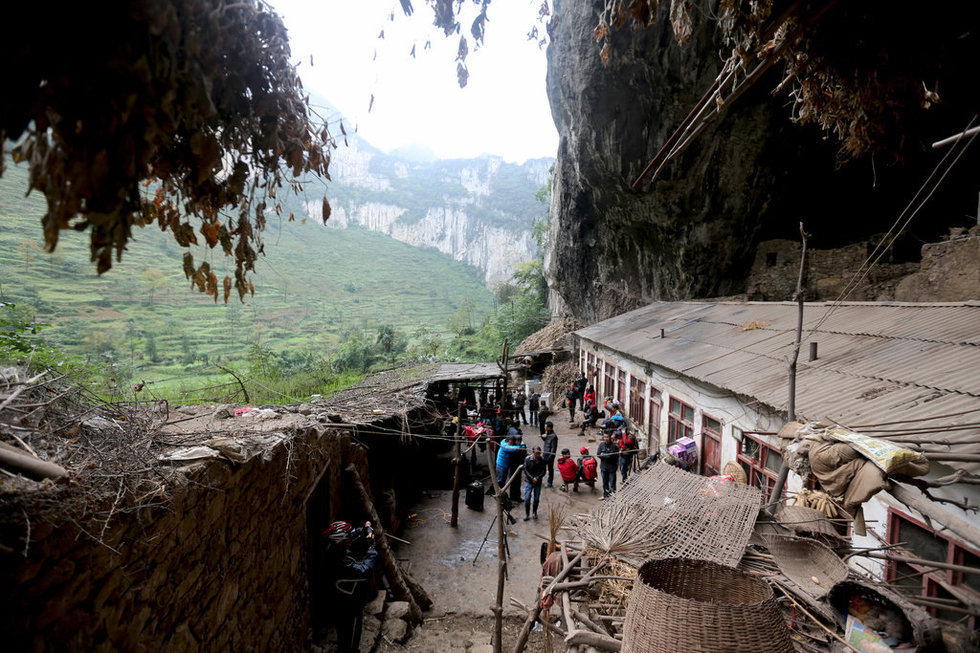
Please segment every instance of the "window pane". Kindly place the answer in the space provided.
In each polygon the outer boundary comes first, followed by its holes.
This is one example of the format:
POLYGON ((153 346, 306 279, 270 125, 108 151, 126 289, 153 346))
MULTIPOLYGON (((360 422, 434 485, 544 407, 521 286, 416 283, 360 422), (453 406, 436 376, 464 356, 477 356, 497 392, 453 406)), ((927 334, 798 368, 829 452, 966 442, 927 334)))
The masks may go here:
MULTIPOLYGON (((980 557, 961 549, 959 552, 960 561, 956 563, 968 567, 974 569, 980 569, 980 557)), ((962 574, 963 579, 961 584, 971 588, 976 591, 980 592, 980 575, 974 574, 962 574)))
MULTIPOLYGON (((946 600, 942 602, 954 601, 957 599, 953 595, 931 579, 927 579, 928 595, 934 597, 946 600)), ((962 613, 937 608, 929 611, 940 619, 947 621, 955 622, 963 617, 962 613)), ((956 603, 959 608, 963 606, 960 604, 956 603)))
POLYGON ((693 421, 694 417, 694 411, 692 407, 687 406, 683 406, 682 418, 686 421, 693 421))
POLYGON ((778 472, 780 469, 782 462, 782 455, 774 449, 767 449, 766 462, 766 467, 771 470, 778 472))
POLYGON ((752 477, 752 470, 750 466, 745 461, 739 460, 738 462, 741 466, 746 475, 746 478, 751 479, 752 477))
POLYGON ((662 403, 662 396, 661 391, 655 389, 653 390, 652 391, 652 398, 657 400, 657 401, 662 403))
POLYGON ((947 558, 947 542, 915 524, 900 517, 896 516, 898 520, 898 542, 905 542, 903 548, 918 557, 939 562, 945 562, 947 558))
POLYGON ((716 434, 721 432, 721 425, 719 421, 704 414, 703 419, 703 428, 716 434))
POLYGON ((922 590, 923 584, 922 574, 909 565, 904 563, 895 563, 895 570, 892 584, 900 587, 912 589, 914 594, 920 594, 922 590))
POLYGON ((760 446, 758 442, 747 437, 745 437, 742 442, 742 451, 744 455, 756 461, 759 461, 758 453, 759 455, 760 446))

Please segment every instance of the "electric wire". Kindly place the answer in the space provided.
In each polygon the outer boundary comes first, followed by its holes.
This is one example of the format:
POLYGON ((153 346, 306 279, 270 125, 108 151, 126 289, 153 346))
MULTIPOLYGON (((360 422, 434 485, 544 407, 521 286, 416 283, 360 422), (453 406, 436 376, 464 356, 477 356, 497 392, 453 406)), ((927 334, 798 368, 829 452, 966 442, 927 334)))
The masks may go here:
MULTIPOLYGON (((822 317, 807 332, 801 343, 808 341, 814 332, 819 329, 868 275, 937 190, 945 178, 956 165, 976 138, 976 133, 967 141, 960 140, 947 152, 933 170, 881 240, 859 269, 852 275, 851 279, 822 317), (898 230, 885 245, 886 241, 935 175, 959 146, 959 151, 926 196, 912 212, 898 230)), ((978 116, 974 115, 964 130, 964 134, 973 124, 978 116)))

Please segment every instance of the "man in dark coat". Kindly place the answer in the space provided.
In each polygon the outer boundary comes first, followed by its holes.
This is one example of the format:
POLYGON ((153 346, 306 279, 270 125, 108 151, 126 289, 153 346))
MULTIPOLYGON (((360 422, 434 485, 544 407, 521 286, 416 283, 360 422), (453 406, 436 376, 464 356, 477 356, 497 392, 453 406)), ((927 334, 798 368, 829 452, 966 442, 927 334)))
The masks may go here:
POLYGON ((528 401, 528 405, 530 416, 530 425, 534 426, 538 424, 537 416, 540 406, 540 396, 536 391, 532 390, 528 401))
POLYGON ((584 408, 584 396, 587 384, 586 378, 583 372, 580 371, 573 384, 577 394, 577 398, 580 410, 584 408))
POLYGON ((549 420, 545 425, 545 432, 542 436, 543 457, 546 463, 548 471, 548 475, 546 487, 552 487, 554 478, 554 469, 555 459, 558 449, 558 437, 554 430, 553 423, 549 420))
POLYGON ((597 449, 597 456, 600 462, 600 474, 602 479, 603 491, 603 495, 602 500, 608 498, 616 492, 616 478, 619 459, 619 448, 617 444, 612 441, 612 434, 608 432, 603 434, 603 440, 599 445, 597 449))
POLYGON ((527 398, 523 390, 519 390, 516 395, 514 401, 515 409, 519 419, 526 425, 529 423, 525 412, 525 407, 527 402, 527 398))
POLYGON ((524 471, 525 489, 524 500, 526 513, 524 521, 531 519, 533 506, 533 518, 538 519, 537 511, 539 503, 542 483, 547 467, 542 455, 542 450, 540 446, 534 446, 532 454, 527 457, 524 463, 524 471))
POLYGON ((541 435, 544 435, 545 429, 545 425, 549 416, 553 414, 549 409, 546 401, 542 400, 540 402, 540 408, 538 412, 538 423, 541 435))
POLYGON ((337 650, 343 653, 351 653, 359 651, 364 607, 377 593, 374 575, 379 555, 374 546, 374 537, 370 522, 366 522, 363 528, 352 529, 348 522, 334 522, 324 533, 330 543, 329 554, 334 582, 333 589, 333 605, 338 639, 337 650))

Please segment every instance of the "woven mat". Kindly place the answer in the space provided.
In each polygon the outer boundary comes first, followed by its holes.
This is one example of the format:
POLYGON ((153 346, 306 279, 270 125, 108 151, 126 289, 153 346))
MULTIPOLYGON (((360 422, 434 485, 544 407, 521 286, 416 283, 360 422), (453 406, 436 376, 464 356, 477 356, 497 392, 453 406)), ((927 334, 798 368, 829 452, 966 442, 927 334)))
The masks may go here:
MULTIPOLYGON (((648 526, 651 537, 670 544, 653 555, 657 558, 685 558, 710 561, 736 568, 746 547, 762 502, 762 493, 755 487, 733 483, 721 484, 666 464, 656 464, 641 475, 634 475, 612 500, 599 507, 593 514, 603 511, 626 513, 629 519, 641 520, 648 526)), ((625 560, 638 566, 644 561, 625 560)))

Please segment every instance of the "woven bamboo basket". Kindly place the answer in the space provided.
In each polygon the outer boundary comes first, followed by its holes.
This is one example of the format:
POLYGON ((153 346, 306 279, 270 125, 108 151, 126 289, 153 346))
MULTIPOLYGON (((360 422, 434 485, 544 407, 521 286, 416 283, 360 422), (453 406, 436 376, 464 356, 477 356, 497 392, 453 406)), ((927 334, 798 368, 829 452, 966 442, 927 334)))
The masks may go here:
POLYGON ((812 539, 792 537, 768 536, 767 545, 777 565, 784 575, 795 583, 804 591, 815 598, 823 598, 835 584, 846 579, 848 572, 846 564, 830 548, 812 539))
POLYGON ((770 587, 762 580, 732 568, 706 561, 676 558, 647 561, 640 569, 630 597, 624 626, 623 653, 713 653, 720 652, 785 653, 793 651, 789 633, 770 587))
POLYGON ((734 481, 741 484, 747 484, 748 482, 747 475, 741 465, 734 461, 730 461, 725 464, 722 473, 733 477, 734 481))

